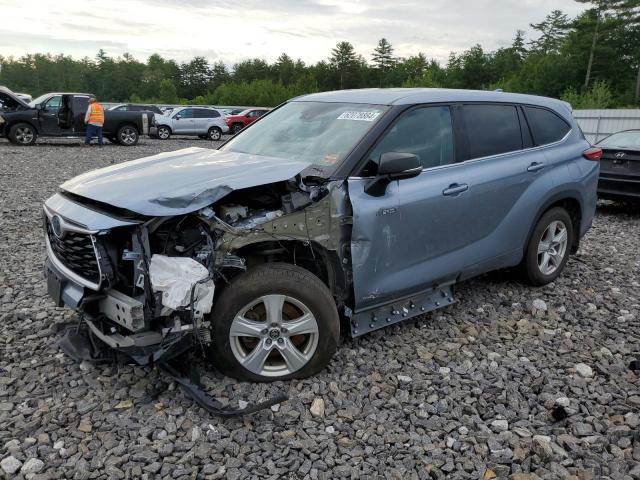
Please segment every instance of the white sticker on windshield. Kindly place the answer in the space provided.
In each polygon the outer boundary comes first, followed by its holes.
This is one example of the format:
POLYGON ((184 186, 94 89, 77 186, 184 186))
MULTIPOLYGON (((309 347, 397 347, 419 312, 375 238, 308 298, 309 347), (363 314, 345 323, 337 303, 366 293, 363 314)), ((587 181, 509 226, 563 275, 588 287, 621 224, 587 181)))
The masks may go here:
POLYGON ((379 116, 380 112, 363 111, 346 111, 341 114, 337 119, 348 120, 355 120, 372 122, 379 116))

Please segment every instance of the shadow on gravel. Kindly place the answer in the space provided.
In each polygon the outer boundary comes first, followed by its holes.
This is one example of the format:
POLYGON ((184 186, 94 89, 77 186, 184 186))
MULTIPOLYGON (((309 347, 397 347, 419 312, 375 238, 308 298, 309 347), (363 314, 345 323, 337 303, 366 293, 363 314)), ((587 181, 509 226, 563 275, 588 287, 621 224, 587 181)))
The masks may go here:
POLYGON ((636 203, 628 202, 609 202, 599 201, 597 207, 598 213, 612 215, 627 215, 632 217, 636 217, 640 218, 640 202, 636 203))

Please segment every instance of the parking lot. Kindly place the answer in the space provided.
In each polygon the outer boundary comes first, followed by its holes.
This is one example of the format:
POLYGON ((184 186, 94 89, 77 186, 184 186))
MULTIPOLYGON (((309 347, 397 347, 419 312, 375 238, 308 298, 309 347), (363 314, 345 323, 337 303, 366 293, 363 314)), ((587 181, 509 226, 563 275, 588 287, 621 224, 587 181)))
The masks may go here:
POLYGON ((55 343, 60 327, 76 318, 70 310, 55 308, 46 295, 42 269, 44 245, 41 227, 41 204, 65 180, 88 170, 193 145, 210 149, 216 143, 185 137, 162 141, 143 138, 137 147, 80 148, 80 140, 40 140, 34 147, 19 147, 0 141, 0 456, 32 466, 14 477, 55 478, 232 478, 509 478, 568 478, 640 478, 640 391, 637 374, 629 369, 629 362, 640 357, 640 207, 600 203, 593 227, 557 282, 538 289, 518 284, 508 272, 499 272, 464 283, 454 290, 458 303, 435 313, 355 339, 345 336, 329 368, 314 378, 286 383, 262 384, 240 383, 211 370, 202 379, 209 393, 226 402, 260 401, 283 389, 291 399, 279 407, 239 419, 214 418, 172 385, 164 392, 160 385, 169 379, 158 370, 119 365, 76 363, 59 351, 55 343))

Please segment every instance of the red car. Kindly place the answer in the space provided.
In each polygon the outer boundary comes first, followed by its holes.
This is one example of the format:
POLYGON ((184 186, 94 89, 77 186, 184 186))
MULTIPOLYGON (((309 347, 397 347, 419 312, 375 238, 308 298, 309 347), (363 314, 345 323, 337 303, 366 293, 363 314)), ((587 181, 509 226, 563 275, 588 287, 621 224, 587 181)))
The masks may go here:
POLYGON ((230 131, 232 134, 236 134, 246 126, 253 122, 259 118, 266 113, 271 110, 267 108, 251 108, 243 111, 237 115, 233 115, 225 117, 226 124, 230 127, 230 131))

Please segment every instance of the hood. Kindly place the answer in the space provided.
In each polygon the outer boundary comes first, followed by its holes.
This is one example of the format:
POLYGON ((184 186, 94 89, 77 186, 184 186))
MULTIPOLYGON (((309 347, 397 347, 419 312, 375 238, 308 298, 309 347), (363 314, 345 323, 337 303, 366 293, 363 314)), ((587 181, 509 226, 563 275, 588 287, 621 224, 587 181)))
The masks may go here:
POLYGON ((61 189, 76 195, 148 216, 170 216, 190 213, 213 203, 235 190, 287 180, 302 172, 308 165, 302 162, 283 159, 192 147, 172 152, 168 152, 88 172, 61 184, 61 189))
POLYGON ((1 86, 0 87, 0 98, 9 98, 13 100, 19 105, 26 109, 30 109, 31 108, 27 102, 26 102, 9 89, 5 87, 1 86))

